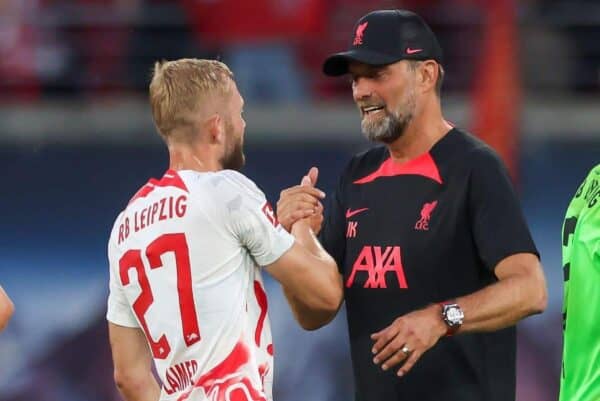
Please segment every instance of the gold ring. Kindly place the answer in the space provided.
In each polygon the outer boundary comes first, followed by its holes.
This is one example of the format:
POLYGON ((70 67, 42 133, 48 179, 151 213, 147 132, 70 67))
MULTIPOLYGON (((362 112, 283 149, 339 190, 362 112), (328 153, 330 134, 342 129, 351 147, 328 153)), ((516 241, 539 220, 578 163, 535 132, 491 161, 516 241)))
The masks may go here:
POLYGON ((408 355, 410 352, 410 350, 405 344, 401 350, 405 355, 408 355))

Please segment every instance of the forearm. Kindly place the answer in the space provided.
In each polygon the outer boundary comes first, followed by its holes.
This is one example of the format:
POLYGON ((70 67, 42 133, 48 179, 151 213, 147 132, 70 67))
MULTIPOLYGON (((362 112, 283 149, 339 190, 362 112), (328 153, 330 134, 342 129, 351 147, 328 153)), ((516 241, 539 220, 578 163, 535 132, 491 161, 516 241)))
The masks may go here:
POLYGON ((317 328, 331 320, 338 310, 343 298, 342 281, 335 262, 321 246, 308 226, 301 222, 294 224, 292 231, 297 243, 277 261, 267 267, 267 271, 282 284, 286 296, 294 314, 301 325, 308 329, 317 328))
POLYGON ((320 269, 326 265, 317 265, 315 262, 315 266, 307 267, 296 266, 293 268, 276 270, 272 269, 268 271, 284 288, 289 301, 296 305, 291 306, 296 311, 301 311, 307 308, 314 311, 336 311, 341 301, 342 295, 341 285, 339 275, 336 271, 327 267, 320 269))
POLYGON ((160 397, 160 388, 155 378, 150 371, 146 376, 137 378, 117 378, 116 383, 120 393, 125 401, 158 401, 160 397))
POLYGON ((144 334, 142 330, 138 328, 126 327, 115 324, 109 321, 108 325, 110 342, 112 353, 114 368, 114 380, 119 391, 126 401, 158 401, 160 397, 160 388, 152 372, 152 357, 144 334))
POLYGON ((304 304, 301 300, 289 292, 284 286, 283 290, 294 316, 302 328, 306 330, 315 330, 329 323, 334 318, 337 313, 337 310, 322 310, 311 308, 304 304))
MULTIPOLYGON (((327 305, 335 304, 336 312, 341 301, 342 295, 340 274, 337 269, 337 265, 333 259, 323 248, 308 225, 300 224, 294 224, 292 228, 292 233, 298 242, 316 258, 320 263, 307 266, 304 272, 297 272, 298 280, 291 280, 291 285, 286 285, 287 290, 299 301, 298 309, 303 309, 312 308, 320 303, 311 302, 311 298, 320 298, 325 297, 331 302, 326 302, 327 305)), ((331 307, 327 307, 326 310, 331 310, 331 307)))
POLYGON ((296 241, 300 244, 314 256, 324 261, 328 261, 332 260, 329 254, 325 251, 320 243, 316 237, 313 231, 308 224, 301 222, 296 222, 292 227, 290 233, 295 237, 296 241))
POLYGON ((546 306, 546 296, 545 281, 541 272, 534 271, 529 274, 518 274, 503 278, 497 282, 469 295, 458 298, 457 302, 463 310, 465 317, 459 332, 484 331, 492 331, 504 328, 515 324, 520 320, 530 315, 542 312, 546 306))

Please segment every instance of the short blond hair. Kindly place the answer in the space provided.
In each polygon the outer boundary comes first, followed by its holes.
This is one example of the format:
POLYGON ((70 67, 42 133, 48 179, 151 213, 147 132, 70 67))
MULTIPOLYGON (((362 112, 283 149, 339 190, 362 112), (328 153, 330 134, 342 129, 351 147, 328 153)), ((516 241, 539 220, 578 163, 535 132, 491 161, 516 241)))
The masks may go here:
POLYGON ((204 100, 210 101, 210 97, 216 94, 227 95, 231 93, 232 87, 233 74, 226 64, 216 60, 198 59, 190 59, 186 58, 172 61, 161 61, 155 63, 149 90, 150 103, 155 124, 160 134, 164 139, 168 139, 173 130, 183 125, 192 123, 186 116, 198 110, 204 100))

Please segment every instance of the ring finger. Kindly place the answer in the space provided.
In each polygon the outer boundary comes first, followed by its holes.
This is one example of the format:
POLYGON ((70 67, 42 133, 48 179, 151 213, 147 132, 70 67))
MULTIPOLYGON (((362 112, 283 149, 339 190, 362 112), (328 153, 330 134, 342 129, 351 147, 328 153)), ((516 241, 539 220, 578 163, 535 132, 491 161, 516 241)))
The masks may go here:
POLYGON ((412 349, 406 344, 405 344, 388 358, 382 365, 382 370, 386 370, 402 362, 408 358, 412 354, 412 349))

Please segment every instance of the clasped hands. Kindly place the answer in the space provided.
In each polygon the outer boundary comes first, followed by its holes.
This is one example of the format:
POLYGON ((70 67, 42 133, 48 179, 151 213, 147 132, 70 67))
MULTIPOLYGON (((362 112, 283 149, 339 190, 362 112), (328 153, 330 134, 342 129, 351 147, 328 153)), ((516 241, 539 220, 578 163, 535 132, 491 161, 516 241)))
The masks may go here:
POLYGON ((312 167, 307 174, 302 179, 300 184, 283 190, 280 194, 280 198, 277 203, 277 218, 280 224, 290 233, 291 228, 296 222, 301 220, 309 224, 316 236, 320 231, 323 220, 323 207, 321 200, 325 198, 324 192, 315 187, 318 177, 318 168, 312 167))

